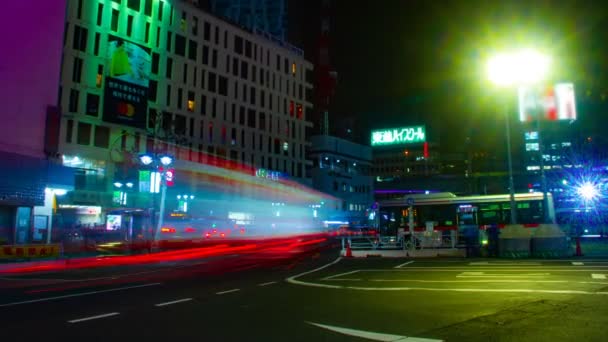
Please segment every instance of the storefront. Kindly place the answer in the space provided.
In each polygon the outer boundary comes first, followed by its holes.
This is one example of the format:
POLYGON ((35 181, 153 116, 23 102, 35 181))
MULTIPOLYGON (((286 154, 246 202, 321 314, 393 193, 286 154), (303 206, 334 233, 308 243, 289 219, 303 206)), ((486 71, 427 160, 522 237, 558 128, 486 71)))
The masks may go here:
POLYGON ((73 182, 74 178, 72 170, 44 159, 31 157, 4 152, 0 152, 0 244, 18 244, 43 243, 47 241, 49 234, 50 223, 52 219, 52 210, 48 210, 48 206, 52 203, 52 198, 58 193, 64 193, 73 188, 73 182))

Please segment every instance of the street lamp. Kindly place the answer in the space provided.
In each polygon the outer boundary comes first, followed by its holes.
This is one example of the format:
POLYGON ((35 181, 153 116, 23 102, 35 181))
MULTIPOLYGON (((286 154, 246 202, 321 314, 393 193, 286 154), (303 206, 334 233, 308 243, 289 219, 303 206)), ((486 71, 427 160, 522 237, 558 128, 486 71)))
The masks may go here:
POLYGON ((599 192, 595 184, 594 184, 590 182, 585 182, 578 186, 577 191, 578 194, 585 202, 586 203, 594 201, 599 195, 599 192))
MULTIPOLYGON (((550 63, 550 59, 546 56, 532 49, 526 49, 518 51, 498 54, 489 59, 487 65, 487 71, 488 79, 497 86, 506 87, 521 86, 538 82, 545 78, 549 70, 550 63)), ((508 160, 511 222, 513 225, 517 223, 513 175, 509 114, 507 102, 505 102, 504 111, 506 130, 506 136, 508 160)), ((543 209, 544 217, 546 220, 547 210, 546 180, 544 173, 544 166, 542 162, 542 143, 539 138, 539 147, 541 159, 541 175, 543 191, 543 209)))
POLYGON ((165 207, 167 186, 167 182, 172 181, 173 177, 173 171, 166 168, 173 163, 173 157, 163 154, 159 155, 151 154, 143 154, 139 156, 139 161, 145 166, 152 166, 156 168, 160 175, 161 195, 161 199, 159 211, 159 217, 157 223, 157 228, 155 234, 155 241, 156 241, 160 233, 163 224, 165 207))
POLYGON ((195 196, 194 195, 190 195, 187 194, 183 195, 177 195, 177 198, 179 202, 179 206, 178 209, 184 212, 187 212, 188 210, 188 202, 193 200, 195 196))

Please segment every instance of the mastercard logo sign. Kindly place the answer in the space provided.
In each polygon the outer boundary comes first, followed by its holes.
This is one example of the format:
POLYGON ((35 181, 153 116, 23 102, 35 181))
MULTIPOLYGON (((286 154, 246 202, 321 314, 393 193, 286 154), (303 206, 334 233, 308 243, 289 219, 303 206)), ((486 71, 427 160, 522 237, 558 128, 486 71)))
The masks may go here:
POLYGON ((129 117, 133 117, 135 114, 135 110, 134 106, 128 103, 120 102, 117 107, 118 111, 119 114, 122 115, 129 117))

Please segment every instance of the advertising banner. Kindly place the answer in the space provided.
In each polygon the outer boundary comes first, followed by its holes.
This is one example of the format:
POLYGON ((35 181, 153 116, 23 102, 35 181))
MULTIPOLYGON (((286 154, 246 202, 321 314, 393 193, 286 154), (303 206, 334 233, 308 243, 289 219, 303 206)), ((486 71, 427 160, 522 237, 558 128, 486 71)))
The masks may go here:
POLYGON ((549 121, 566 120, 576 120, 576 107, 574 91, 574 87, 572 83, 559 83, 554 85, 545 87, 519 87, 519 117, 521 122, 529 122, 538 118, 549 121))
POLYGON ((151 65, 151 54, 149 49, 117 37, 109 35, 108 41, 105 88, 104 93, 104 102, 103 121, 140 128, 146 128, 148 90, 151 65))
POLYGON ((13 259, 26 258, 49 257, 55 257, 59 256, 60 248, 59 244, 37 244, 35 245, 8 245, 0 247, 0 259, 13 259))

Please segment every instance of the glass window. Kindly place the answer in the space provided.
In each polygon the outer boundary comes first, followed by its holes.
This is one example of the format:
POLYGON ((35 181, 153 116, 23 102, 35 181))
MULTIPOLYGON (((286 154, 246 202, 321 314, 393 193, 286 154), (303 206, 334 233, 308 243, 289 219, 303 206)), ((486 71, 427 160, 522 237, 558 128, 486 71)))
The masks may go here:
POLYGON ((99 3, 97 7, 97 16, 96 23, 98 26, 102 26, 103 12, 104 5, 101 3, 99 3))
POLYGON ((81 145, 89 145, 90 143, 91 131, 92 125, 87 123, 79 122, 78 124, 77 139, 77 143, 81 145))
POLYGON ((152 4, 154 0, 144 0, 144 14, 148 16, 151 16, 152 14, 152 4))
POLYGON ((189 40, 188 56, 190 60, 196 61, 197 57, 197 50, 198 46, 196 42, 197 41, 189 40))
POLYGON ((139 11, 140 7, 140 0, 128 0, 127 3, 127 7, 135 11, 139 11))
POLYGON ((74 58, 72 76, 72 81, 75 83, 79 83, 81 82, 81 78, 83 61, 81 58, 76 57, 74 58))
POLYGON ((87 115, 96 116, 98 115, 99 107, 100 96, 95 94, 88 93, 87 95, 86 106, 86 112, 85 112, 87 115))
POLYGON ((75 25, 74 29, 73 44, 73 49, 84 52, 86 52, 87 41, 88 33, 88 29, 75 25))
POLYGON ((111 30, 115 32, 118 32, 119 14, 120 14, 119 10, 113 9, 112 8, 111 25, 111 30))
POLYGON ((69 120, 67 121, 66 134, 66 143, 71 143, 72 141, 73 130, 74 122, 73 120, 69 120))
POLYGON ((71 89, 70 91, 69 102, 69 112, 75 113, 78 112, 79 96, 79 91, 75 89, 71 89))
POLYGON ((175 54, 176 54, 183 57, 185 56, 186 42, 186 41, 185 37, 181 35, 176 33, 175 36, 175 54))
POLYGON ((108 148, 109 144, 110 134, 110 130, 108 127, 102 126, 95 126, 95 131, 94 146, 102 148, 108 148))
POLYGON ((215 73, 209 72, 208 75, 208 82, 207 89, 211 92, 216 92, 217 82, 217 78, 215 73))

